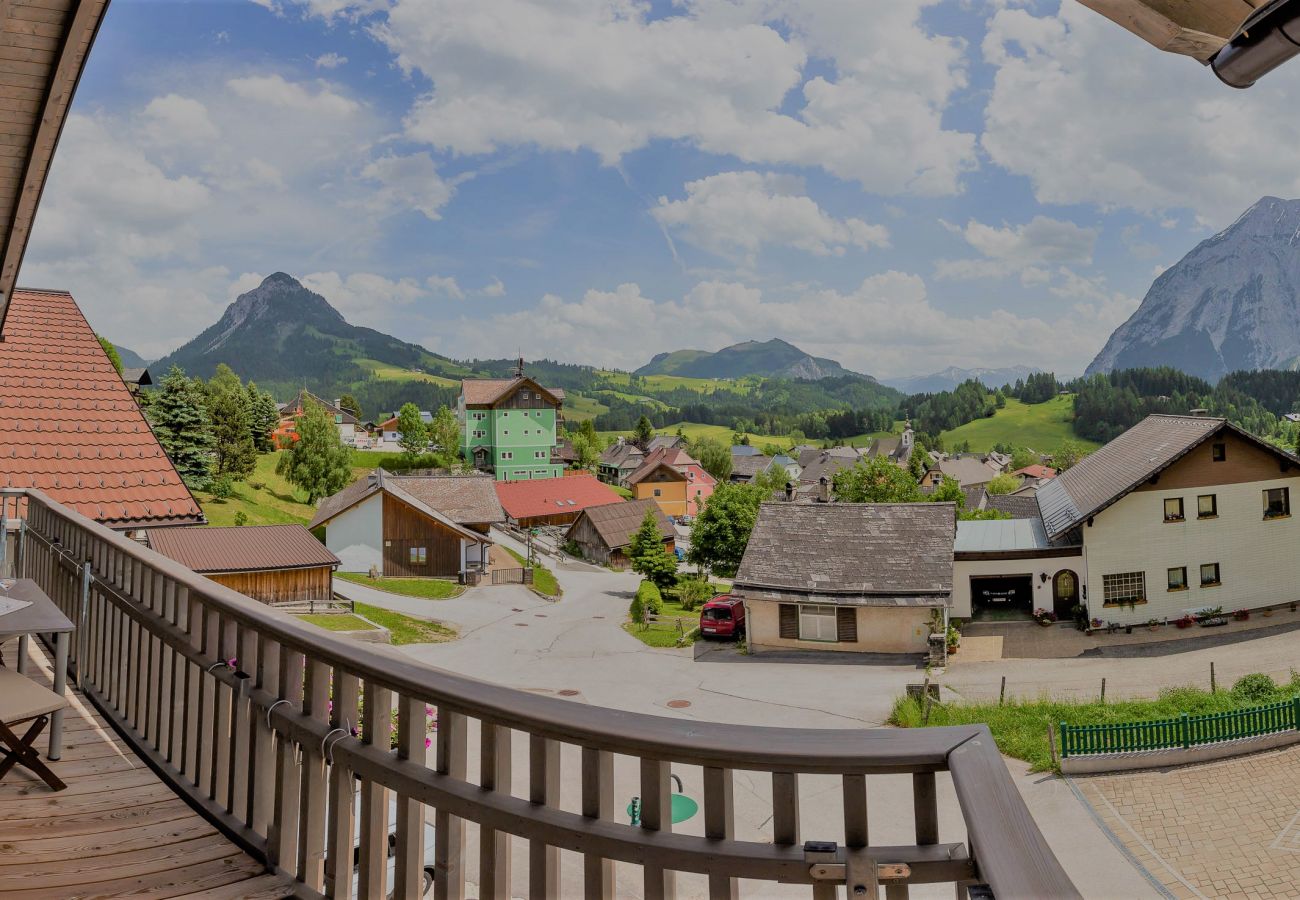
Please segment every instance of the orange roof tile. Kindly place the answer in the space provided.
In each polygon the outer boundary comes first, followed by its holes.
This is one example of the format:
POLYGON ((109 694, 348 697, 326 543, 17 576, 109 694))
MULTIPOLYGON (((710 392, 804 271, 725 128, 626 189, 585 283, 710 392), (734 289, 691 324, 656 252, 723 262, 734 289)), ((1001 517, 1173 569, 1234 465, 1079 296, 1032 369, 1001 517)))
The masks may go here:
POLYGON ((515 521, 578 512, 585 508, 623 502, 623 498, 611 488, 589 475, 544 479, 495 482, 496 492, 507 515, 515 521))
POLYGON ((184 524, 204 521, 201 510, 161 448, 127 386, 117 374, 70 293, 54 291, 15 290, 0 343, 0 487, 39 488, 57 501, 108 526, 121 528, 163 524, 184 524))

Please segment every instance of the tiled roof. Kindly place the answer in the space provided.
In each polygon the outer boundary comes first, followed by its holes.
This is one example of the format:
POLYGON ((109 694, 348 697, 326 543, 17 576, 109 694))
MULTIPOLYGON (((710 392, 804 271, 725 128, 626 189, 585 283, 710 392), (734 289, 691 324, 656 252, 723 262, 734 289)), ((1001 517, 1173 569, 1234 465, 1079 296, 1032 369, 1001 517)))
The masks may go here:
POLYGON ((1031 478, 1042 479, 1050 479, 1055 477, 1057 473, 1054 468, 1040 464, 1034 464, 1014 471, 1010 474, 1031 478))
POLYGON ((504 522, 506 517, 495 488, 496 482, 489 474, 459 475, 394 475, 385 473, 385 483, 393 483, 460 525, 504 522))
POLYGON ((603 452, 600 459, 601 464, 621 469, 626 468, 636 468, 644 457, 643 451, 635 445, 628 442, 614 444, 607 448, 603 452))
MULTIPOLYGON (((666 466, 686 478, 684 469, 692 466, 699 467, 699 463, 682 449, 674 448, 662 448, 646 454, 640 466, 626 479, 629 484, 637 483, 645 478, 661 466, 666 466)), ((714 480, 700 467, 700 476, 696 480, 711 484, 714 480)))
POLYGON ((986 484, 999 474, 996 468, 976 457, 953 457, 940 461, 936 467, 945 475, 953 477, 963 486, 974 484, 986 484))
POLYGON ((985 504, 987 509, 995 509, 1010 514, 1013 519, 1040 518, 1037 498, 1031 494, 1008 494, 1006 495, 988 495, 985 504))
POLYGON ((758 454, 759 455, 737 456, 732 457, 732 470, 731 475, 734 477, 751 479, 760 473, 765 472, 772 463, 772 459, 766 455, 758 454))
POLYGON ((1152 414, 1041 487, 1036 497, 1048 535, 1055 539, 1108 506, 1224 428, 1230 429, 1246 439, 1295 462, 1299 461, 1220 418, 1152 414))
POLYGON ((850 448, 834 448, 830 450, 818 451, 816 455, 801 455, 800 463, 801 469, 799 479, 802 484, 817 484, 822 476, 832 479, 837 472, 854 467, 861 458, 857 451, 850 448), (851 454, 838 451, 851 450, 851 454), (805 457, 808 461, 804 462, 805 457))
POLYGON ((191 524, 203 521, 202 512, 157 441, 126 384, 119 377, 72 297, 65 292, 20 290, 14 291, 0 348, 0 487, 35 487, 73 509, 108 526, 122 528, 166 524, 191 524))
POLYGON ((843 446, 826 449, 808 446, 800 449, 798 460, 800 466, 806 468, 823 457, 844 459, 848 459, 851 464, 859 459, 862 454, 855 448, 843 446))
POLYGON ((912 605, 905 600, 908 595, 946 596, 952 590, 955 505, 948 503, 859 504, 853 503, 807 504, 778 501, 763 503, 734 582, 737 589, 763 589, 780 592, 852 597, 854 602, 870 603, 873 595, 886 605, 912 605))
POLYGON ((527 376, 504 379, 466 379, 461 382, 462 393, 467 406, 490 405, 507 393, 510 389, 519 384, 530 383, 549 393, 558 401, 563 401, 565 394, 563 390, 542 386, 527 376))
POLYGON ((590 475, 530 480, 493 482, 502 506, 509 517, 517 521, 580 511, 589 507, 623 502, 623 498, 611 488, 590 475))
POLYGON ((678 448, 683 447, 685 443, 685 439, 676 435, 657 435, 652 438, 647 445, 647 451, 650 452, 662 448, 678 448))
POLYGON ((403 498, 412 497, 458 525, 479 525, 505 521, 505 515, 497 496, 492 477, 485 475, 394 475, 377 469, 339 492, 322 500, 308 528, 315 528, 361 502, 384 486, 401 490, 403 498))
POLYGON ((297 524, 200 528, 165 528, 152 530, 149 534, 149 544, 151 548, 197 572, 238 572, 335 566, 341 561, 302 526, 297 524))
MULTIPOLYGON (((588 519, 607 547, 612 550, 629 546, 632 537, 640 527, 648 511, 654 514, 664 540, 675 538, 675 529, 654 499, 642 499, 587 508, 581 515, 588 519)), ((581 521, 581 517, 569 530, 576 528, 581 521)))

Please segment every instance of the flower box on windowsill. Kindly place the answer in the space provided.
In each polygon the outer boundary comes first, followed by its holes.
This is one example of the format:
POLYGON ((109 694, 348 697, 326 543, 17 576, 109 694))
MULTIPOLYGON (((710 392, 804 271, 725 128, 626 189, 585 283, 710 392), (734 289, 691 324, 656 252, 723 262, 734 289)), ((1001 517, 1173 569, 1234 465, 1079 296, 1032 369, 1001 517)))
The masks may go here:
POLYGON ((1221 615, 1199 620, 1200 627, 1214 627, 1227 625, 1229 621, 1227 617, 1221 615))

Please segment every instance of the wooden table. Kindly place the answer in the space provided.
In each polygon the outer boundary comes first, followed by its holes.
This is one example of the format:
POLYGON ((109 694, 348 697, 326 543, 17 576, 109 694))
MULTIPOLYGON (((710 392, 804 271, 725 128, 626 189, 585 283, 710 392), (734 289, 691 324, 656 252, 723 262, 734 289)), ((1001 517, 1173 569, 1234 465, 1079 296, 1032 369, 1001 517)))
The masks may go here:
MULTIPOLYGON (((53 675, 53 690, 61 696, 65 694, 70 635, 76 628, 32 579, 18 579, 7 591, 0 591, 0 596, 30 602, 30 606, 0 616, 0 643, 15 636, 19 638, 17 672, 24 673, 27 665, 29 637, 34 634, 55 634, 55 663, 53 675)), ((47 758, 55 762, 61 755, 64 709, 52 713, 47 758)))

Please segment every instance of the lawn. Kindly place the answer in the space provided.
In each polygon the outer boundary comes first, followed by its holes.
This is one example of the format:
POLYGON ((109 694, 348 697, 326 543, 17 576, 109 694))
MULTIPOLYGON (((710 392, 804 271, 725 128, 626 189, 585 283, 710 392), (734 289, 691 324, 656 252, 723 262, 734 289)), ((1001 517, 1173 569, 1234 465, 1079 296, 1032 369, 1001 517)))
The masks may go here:
MULTIPOLYGON (((259 454, 254 473, 247 481, 234 483, 234 495, 227 500, 217 500, 209 492, 199 491, 193 492, 208 520, 208 524, 216 526, 234 525, 237 514, 243 512, 249 525, 308 523, 315 513, 315 508, 305 502, 305 496, 275 472, 278 453, 259 454)), ((353 468, 353 478, 357 477, 373 468, 373 464, 362 468, 353 468)))
MULTIPOLYGON (((562 595, 562 591, 553 572, 543 565, 539 563, 533 567, 533 590, 551 599, 557 599, 562 595)), ((527 562, 523 556, 508 547, 502 547, 523 566, 527 567, 527 562)))
POLYGON ((1026 404, 1008 397, 1005 408, 997 411, 993 417, 979 419, 942 433, 944 447, 950 450, 968 440, 973 451, 986 452, 999 443, 1030 448, 1039 452, 1050 453, 1067 440, 1077 441, 1089 451, 1097 449, 1098 444, 1075 436, 1073 426, 1073 395, 1058 396, 1042 404, 1026 404))
POLYGON ((356 363, 371 372, 380 380, 403 381, 416 381, 434 384, 444 387, 459 387, 460 381, 452 378, 406 369, 369 359, 357 359, 356 363))
POLYGON ((699 610, 689 611, 669 598, 664 598, 659 621, 644 627, 632 622, 626 622, 623 626, 627 632, 648 646, 658 648, 668 648, 693 645, 698 636, 699 610), (678 628, 678 619, 681 619, 681 629, 678 628), (684 639, 679 643, 679 638, 684 634, 684 639))
POLYGON ((566 420, 578 422, 593 419, 597 416, 608 411, 609 407, 594 398, 578 394, 571 394, 565 398, 564 413, 566 420))
MULTIPOLYGON (((743 393, 749 393, 757 379, 749 378, 736 380, 700 378, 685 376, 655 374, 641 377, 646 388, 657 391, 667 391, 679 388, 684 388, 702 393, 712 393, 721 388, 743 393)), ((630 383, 629 373, 604 370, 598 370, 597 374, 602 376, 612 383, 626 385, 630 383)))
POLYGON ((311 624, 333 631, 349 631, 372 630, 374 625, 352 614, 304 614, 297 617, 311 624))
POLYGON ((355 603, 354 608, 357 613, 369 620, 389 630, 393 646, 420 643, 439 643, 454 640, 458 635, 454 629, 432 620, 421 619, 362 603, 355 603))
POLYGON ((382 577, 374 579, 363 573, 350 573, 336 572, 334 576, 350 582, 394 594, 425 599, 436 600, 448 599, 460 595, 464 590, 462 586, 450 580, 429 578, 390 578, 382 577))
MULTIPOLYGON (((688 439, 696 440, 703 437, 711 438, 729 447, 736 432, 727 426, 685 422, 679 422, 656 430, 654 434, 675 435, 679 428, 688 439)), ((777 435, 764 435, 753 433, 745 433, 751 445, 760 448, 770 445, 774 445, 784 451, 790 449, 796 442, 789 434, 777 435)), ((878 432, 858 434, 841 440, 840 443, 865 449, 873 439, 888 436, 901 430, 901 421, 895 432, 878 432)), ((628 432, 608 431, 597 433, 602 439, 609 441, 619 436, 627 436, 628 432)), ((798 442, 820 446, 823 442, 819 440, 804 438, 798 442)))
MULTIPOLYGON (((1075 726, 1146 721, 1179 717, 1184 712, 1194 715, 1222 712, 1281 700, 1300 694, 1300 677, 1293 675, 1291 682, 1278 688, 1273 697, 1264 699, 1248 699, 1223 689, 1215 692, 1189 687, 1165 689, 1156 700, 1123 700, 1104 703, 1053 699, 1045 696, 1035 700, 1015 700, 1000 706, 996 703, 936 703, 932 705, 929 726, 936 726, 984 723, 988 725, 1002 753, 1032 763, 1034 772, 1053 769, 1046 731, 1049 723, 1058 727, 1062 721, 1075 726)), ((899 698, 895 703, 889 723, 901 727, 921 727, 922 703, 915 698, 899 698)))

